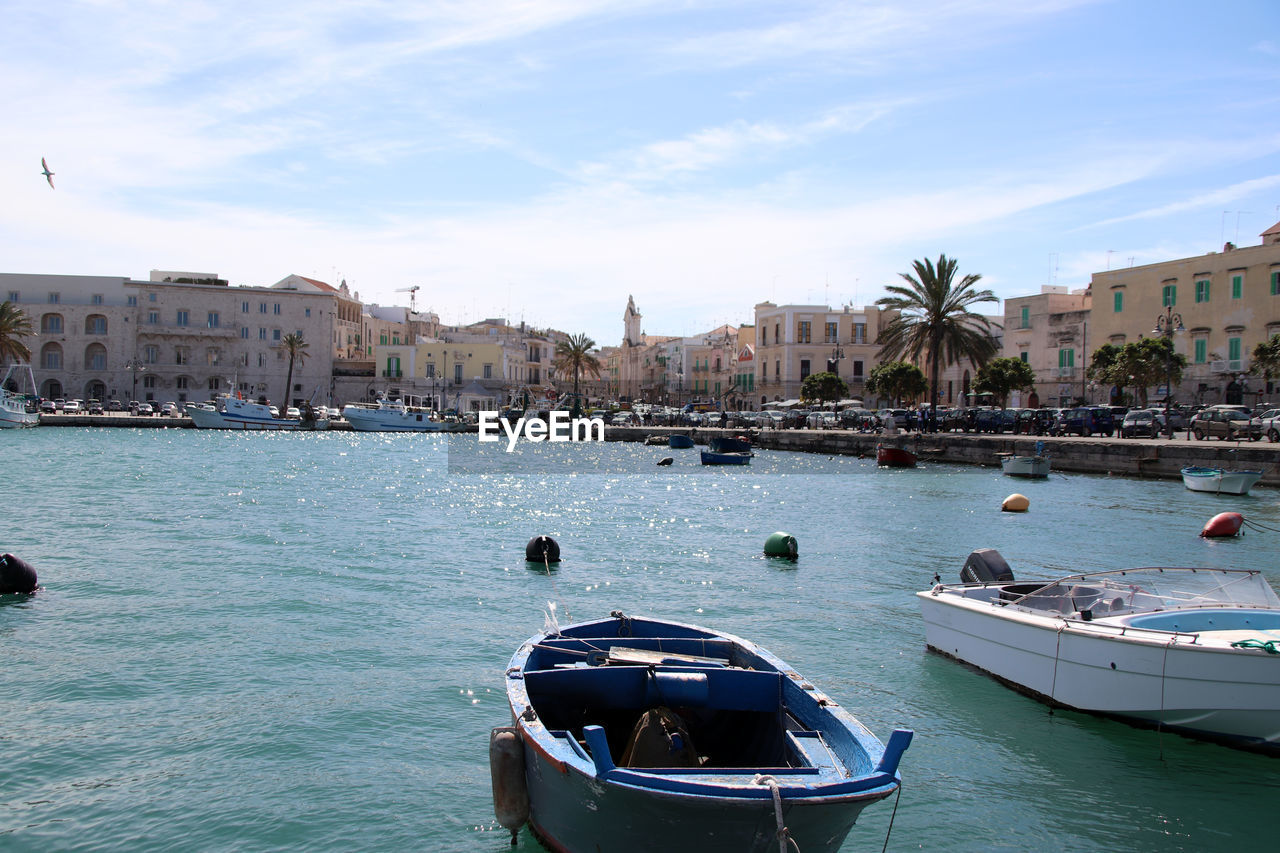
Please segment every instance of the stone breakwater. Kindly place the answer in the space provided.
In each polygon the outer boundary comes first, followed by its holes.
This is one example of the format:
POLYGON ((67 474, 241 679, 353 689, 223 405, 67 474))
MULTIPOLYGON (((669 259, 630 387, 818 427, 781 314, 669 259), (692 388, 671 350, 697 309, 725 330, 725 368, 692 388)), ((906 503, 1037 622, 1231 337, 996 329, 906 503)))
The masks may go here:
POLYGON ((923 464, 932 461, 983 466, 999 466, 1003 454, 1033 455, 1038 441, 1044 443, 1044 452, 1052 458, 1052 471, 1088 473, 1143 478, 1181 479, 1181 468, 1192 466, 1261 470, 1263 485, 1280 486, 1280 445, 1266 442, 1189 441, 1181 437, 1171 439, 1130 439, 1095 437, 1050 437, 949 433, 902 433, 892 436, 841 430, 745 430, 702 428, 626 427, 607 427, 606 441, 642 441, 650 435, 684 434, 692 436, 696 444, 706 444, 712 436, 749 434, 756 446, 764 449, 874 457, 877 443, 888 440, 917 454, 923 464))

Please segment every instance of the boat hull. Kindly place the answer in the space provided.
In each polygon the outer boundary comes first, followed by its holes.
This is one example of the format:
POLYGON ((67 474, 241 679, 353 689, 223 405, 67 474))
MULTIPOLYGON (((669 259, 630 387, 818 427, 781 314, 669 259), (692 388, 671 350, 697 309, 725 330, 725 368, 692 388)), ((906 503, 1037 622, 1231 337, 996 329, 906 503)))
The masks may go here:
POLYGON ((1042 456, 1010 456, 1002 460, 1003 473, 1008 476, 1028 478, 1047 478, 1050 470, 1050 461, 1048 457, 1042 456))
POLYGON ((592 853, 603 850, 709 853, 772 852, 779 847, 775 794, 783 810, 782 824, 802 851, 837 851, 864 808, 899 789, 898 760, 910 740, 909 732, 896 732, 886 747, 840 706, 767 651, 748 641, 682 623, 627 617, 617 612, 614 618, 579 624, 530 638, 514 655, 506 672, 506 692, 523 753, 529 824, 549 848, 566 853, 592 853), (679 754, 669 750, 671 735, 660 741, 659 753, 647 752, 639 734, 652 709, 669 705, 668 716, 688 725, 679 754), (668 762, 670 751, 677 767, 653 766, 653 756, 668 762), (633 748, 650 759, 630 759, 633 748))
POLYGON ((343 416, 354 431, 385 432, 452 432, 459 431, 461 425, 453 422, 432 420, 428 412, 416 411, 401 411, 363 408, 349 405, 343 408, 343 416))
POLYGON ((1272 750, 1280 748, 1280 656, 1256 650, 1235 649, 1226 644, 1206 645, 1193 641, 1192 635, 1135 629, 1021 613, 991 603, 956 599, 927 591, 917 593, 926 629, 927 646, 978 668, 1021 690, 1049 703, 1272 750))
POLYGON ((189 405, 187 412, 195 428, 204 429, 239 430, 283 430, 287 431, 328 429, 328 420, 319 418, 310 424, 299 419, 274 418, 266 408, 257 404, 243 405, 235 405, 236 401, 231 401, 224 410, 216 410, 189 405))
MULTIPOLYGON (((560 853, 592 853, 603 850, 648 851, 655 853, 774 853, 778 850, 777 825, 772 798, 744 800, 710 796, 695 798, 600 783, 594 777, 571 767, 563 771, 547 756, 526 746, 526 778, 530 799, 530 826, 547 847, 560 853)), ((784 824, 801 851, 838 851, 864 808, 882 797, 836 801, 805 802, 787 798, 783 803, 784 824)))
POLYGON ((885 467, 911 468, 916 467, 917 459, 915 454, 903 448, 881 445, 877 449, 876 457, 878 466, 885 467))
POLYGON ((725 453, 706 451, 700 451, 702 465, 748 465, 752 455, 751 453, 725 453))
POLYGON ((0 429, 11 428, 24 428, 39 426, 39 414, 25 411, 25 408, 13 407, 0 407, 0 429))
POLYGON ((667 441, 669 449, 689 449, 694 447, 694 441, 690 436, 679 434, 673 434, 668 436, 667 441))
POLYGON ((1246 495, 1262 476, 1262 471, 1244 470, 1230 471, 1225 469, 1197 467, 1182 468, 1183 481, 1186 488, 1193 491, 1221 494, 1238 495, 1246 495))

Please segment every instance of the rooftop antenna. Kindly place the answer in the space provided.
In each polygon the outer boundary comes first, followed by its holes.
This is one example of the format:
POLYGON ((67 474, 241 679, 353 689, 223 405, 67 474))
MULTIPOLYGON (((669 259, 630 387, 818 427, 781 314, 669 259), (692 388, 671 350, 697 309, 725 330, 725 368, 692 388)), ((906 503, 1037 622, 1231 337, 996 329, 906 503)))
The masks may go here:
POLYGON ((1247 214, 1252 215, 1252 212, 1246 211, 1237 211, 1234 241, 1237 245, 1239 241, 1239 227, 1241 214, 1247 214))
POLYGON ((1049 254, 1050 266, 1050 276, 1049 285, 1055 285, 1057 277, 1059 255, 1055 252, 1049 254))
POLYGON ((1107 264, 1106 268, 1109 272, 1110 268, 1111 257, 1115 250, 1107 250, 1107 264))

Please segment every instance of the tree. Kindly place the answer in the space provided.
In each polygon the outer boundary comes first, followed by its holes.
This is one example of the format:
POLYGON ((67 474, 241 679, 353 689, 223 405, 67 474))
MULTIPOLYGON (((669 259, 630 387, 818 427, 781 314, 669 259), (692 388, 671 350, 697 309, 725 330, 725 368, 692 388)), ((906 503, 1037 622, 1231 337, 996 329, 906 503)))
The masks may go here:
POLYGON ((1172 340, 1166 337, 1156 337, 1126 343, 1122 348, 1107 344, 1095 351, 1087 375, 1092 379, 1099 380, 1118 387, 1133 387, 1135 398, 1141 400, 1142 405, 1147 405, 1147 388, 1168 382, 1171 386, 1180 382, 1186 363, 1186 357, 1174 351, 1172 340))
POLYGON ((871 370, 866 381, 866 387, 869 392, 888 397, 896 403, 900 403, 903 399, 918 397, 928 389, 928 383, 923 373, 916 365, 906 362, 897 361, 881 363, 871 370))
MULTIPOLYGON (((927 362, 931 403, 937 402, 940 369, 968 358, 980 367, 997 353, 997 344, 991 332, 990 323, 985 317, 970 310, 973 305, 999 301, 990 290, 976 290, 974 286, 982 277, 978 274, 966 274, 957 285, 954 281, 957 262, 942 254, 935 265, 928 259, 913 261, 914 274, 900 273, 909 286, 892 285, 885 287, 891 295, 877 300, 877 306, 900 312, 881 329, 877 341, 882 359, 908 357, 918 362, 923 359, 927 362)), ((936 415, 931 404, 931 423, 936 429, 936 415)))
POLYGON ((309 345, 305 342, 301 333, 290 333, 283 338, 282 344, 289 357, 289 361, 286 385, 286 393, 283 406, 288 407, 292 385, 292 377, 296 360, 299 367, 304 364, 308 355, 306 351, 309 345))
POLYGON ((601 373, 601 365, 598 358, 590 353, 596 345, 593 339, 584 333, 570 336, 556 344, 553 365, 557 371, 571 375, 573 379, 573 416, 578 416, 581 412, 579 388, 579 379, 584 373, 599 378, 601 373))
POLYGON ((1280 333, 1272 336, 1267 340, 1260 342, 1255 346, 1251 353, 1252 361, 1250 372, 1262 376, 1269 394, 1271 380, 1280 375, 1280 333))
POLYGON ((17 305, 5 300, 0 306, 0 363, 9 360, 16 362, 29 361, 31 354, 29 348, 22 342, 21 338, 34 336, 30 319, 17 305))
POLYGON ((801 398, 808 401, 827 402, 834 402, 843 398, 848 392, 847 383, 836 374, 829 372, 820 372, 806 377, 802 384, 801 391, 801 398))
POLYGON ((974 389, 979 392, 986 392, 995 395, 1003 409, 1010 391, 1034 387, 1035 375, 1029 364, 1018 358, 994 358, 979 369, 974 384, 974 389))

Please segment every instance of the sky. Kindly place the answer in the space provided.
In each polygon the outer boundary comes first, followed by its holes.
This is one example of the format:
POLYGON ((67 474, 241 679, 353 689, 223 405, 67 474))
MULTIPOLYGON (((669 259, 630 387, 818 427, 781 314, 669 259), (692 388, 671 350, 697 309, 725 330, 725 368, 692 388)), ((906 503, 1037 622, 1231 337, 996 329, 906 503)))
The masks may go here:
POLYGON ((919 259, 947 255, 1001 299, 1038 293, 1044 284, 1083 289, 1094 272, 1254 244, 1280 217, 1280 6, 1275 0, 976 0, 720 2, 716 0, 380 0, 268 2, 0 0, 0 272, 148 277, 150 269, 214 272, 236 285, 268 286, 293 273, 351 286, 365 302, 406 305, 416 285, 416 305, 455 325, 497 316, 619 344, 627 296, 634 296, 648 335, 691 335, 751 320, 756 302, 870 306, 919 259), (55 174, 52 189, 41 173, 41 157, 55 174))

